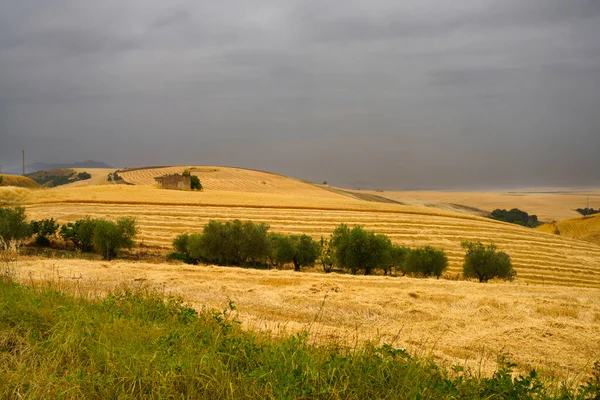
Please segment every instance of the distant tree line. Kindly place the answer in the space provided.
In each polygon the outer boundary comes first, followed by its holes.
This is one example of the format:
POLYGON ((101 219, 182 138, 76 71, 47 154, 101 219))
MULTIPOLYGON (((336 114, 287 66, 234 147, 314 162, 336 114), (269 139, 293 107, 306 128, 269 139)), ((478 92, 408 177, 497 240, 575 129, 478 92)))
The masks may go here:
POLYGON ((29 176, 36 182, 41 185, 50 187, 54 187, 59 186, 78 181, 91 179, 91 175, 85 171, 80 173, 74 172, 68 175, 44 175, 30 174, 29 176))
MULTIPOLYGON (((201 233, 182 233, 172 241, 175 251, 169 254, 168 260, 179 260, 193 264, 204 263, 211 264, 245 266, 249 265, 281 268, 289 264, 296 272, 319 263, 327 274, 335 270, 359 274, 371 275, 380 270, 386 276, 394 271, 398 274, 420 277, 441 276, 448 267, 448 260, 443 250, 428 246, 413 249, 392 243, 388 236, 369 231, 360 226, 339 225, 328 239, 314 240, 308 235, 286 235, 268 232, 269 226, 263 223, 236 220, 227 222, 211 221, 206 225, 201 233)), ((467 250, 463 267, 463 275, 467 278, 476 278, 482 283, 494 278, 513 280, 516 275, 508 255, 497 250, 494 244, 486 246, 478 242, 465 241, 462 246, 467 250)))
POLYGON ((519 210, 518 208, 514 208, 508 211, 504 209, 496 209, 492 211, 489 217, 496 220, 507 222, 524 226, 534 228, 542 224, 538 220, 537 215, 529 215, 527 212, 519 210))
MULTIPOLYGON (((173 242, 175 251, 169 254, 168 260, 179 260, 192 264, 204 263, 211 264, 280 268, 291 264, 296 272, 319 263, 326 273, 336 271, 370 275, 380 271, 385 275, 397 274, 419 277, 441 276, 448 267, 448 260, 443 250, 427 246, 419 248, 410 248, 392 243, 387 235, 365 230, 362 226, 338 225, 328 239, 316 241, 306 234, 290 235, 269 232, 269 225, 250 221, 236 221, 210 221, 200 233, 178 235, 173 242)), ((27 222, 24 207, 6 208, 0 206, 0 250, 17 247, 25 240, 34 235, 36 245, 44 247, 50 246, 57 235, 80 252, 95 252, 108 260, 115 258, 121 249, 132 248, 138 230, 134 217, 119 218, 115 221, 87 217, 61 226, 53 218, 27 222)), ((461 244, 466 251, 463 272, 464 277, 477 279, 482 283, 494 278, 513 280, 516 276, 509 255, 498 250, 493 243, 486 246, 479 242, 466 241, 461 244)))
MULTIPOLYGON (((577 208, 576 211, 585 216, 600 213, 600 209, 596 209, 585 207, 587 208, 577 208)), ((1 180, 0 182, 1 184, 1 180)))

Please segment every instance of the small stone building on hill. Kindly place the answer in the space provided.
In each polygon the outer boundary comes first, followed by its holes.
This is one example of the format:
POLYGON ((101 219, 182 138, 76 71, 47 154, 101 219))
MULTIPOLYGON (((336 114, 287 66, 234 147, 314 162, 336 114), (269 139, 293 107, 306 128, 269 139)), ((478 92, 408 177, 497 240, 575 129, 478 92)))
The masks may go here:
POLYGON ((172 174, 170 175, 166 175, 154 178, 160 186, 165 189, 184 190, 191 190, 191 179, 189 176, 185 176, 178 174, 172 174))

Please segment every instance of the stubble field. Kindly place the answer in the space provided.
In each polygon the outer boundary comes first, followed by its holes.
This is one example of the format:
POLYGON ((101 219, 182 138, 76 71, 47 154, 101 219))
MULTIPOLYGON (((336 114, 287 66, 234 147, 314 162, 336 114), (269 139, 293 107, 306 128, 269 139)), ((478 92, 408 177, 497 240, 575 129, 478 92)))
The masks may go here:
POLYGON ((600 246, 535 230, 432 207, 379 203, 350 198, 304 182, 261 172, 219 167, 196 167, 205 188, 203 192, 166 191, 144 183, 171 170, 150 169, 127 172, 122 175, 134 185, 93 185, 45 190, 33 190, 21 193, 16 202, 25 206, 30 219, 55 217, 60 223, 71 222, 84 216, 115 218, 122 216, 136 216, 140 229, 138 241, 166 252, 177 233, 198 232, 209 219, 228 220, 237 218, 269 223, 272 231, 284 233, 306 233, 316 238, 325 237, 340 223, 357 224, 390 236, 392 241, 413 247, 431 245, 445 250, 451 263, 446 277, 452 278, 460 273, 464 253, 460 246, 462 240, 492 241, 511 255, 517 274, 517 282, 484 284, 447 280, 422 280, 403 277, 368 277, 318 273, 318 267, 306 273, 141 262, 25 259, 20 264, 23 279, 40 279, 53 274, 65 280, 93 282, 109 285, 122 281, 164 286, 166 290, 178 292, 197 306, 207 305, 222 308, 229 296, 238 305, 242 322, 248 329, 294 332, 310 329, 311 335, 320 340, 381 340, 417 351, 432 351, 435 356, 452 363, 464 363, 488 373, 495 367, 494 359, 502 351, 524 368, 541 368, 564 377, 586 370, 591 362, 600 358, 600 246), (206 176, 219 173, 224 177, 212 180, 206 176))

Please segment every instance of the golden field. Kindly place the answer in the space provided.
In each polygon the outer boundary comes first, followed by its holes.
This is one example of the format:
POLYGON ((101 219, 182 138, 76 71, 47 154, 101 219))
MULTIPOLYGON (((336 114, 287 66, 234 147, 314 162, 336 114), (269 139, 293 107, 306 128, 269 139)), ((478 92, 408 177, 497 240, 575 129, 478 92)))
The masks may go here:
POLYGON ((496 208, 507 209, 518 208, 531 214, 537 215, 540 221, 549 222, 575 218, 582 216, 574 209, 584 208, 589 200, 590 207, 600 208, 600 189, 582 189, 574 190, 570 189, 558 190, 545 189, 547 191, 486 192, 414 191, 354 191, 361 193, 369 193, 392 199, 408 205, 425 206, 449 209, 456 208, 456 205, 471 207, 478 210, 471 210, 475 215, 479 210, 490 212, 496 208))
POLYGON ((558 377, 572 379, 589 371, 590 364, 600 358, 600 297, 597 289, 573 288, 547 285, 532 285, 521 282, 480 284, 472 282, 375 276, 361 276, 270 270, 259 270, 225 267, 141 263, 120 261, 43 260, 25 258, 19 262, 18 273, 24 281, 52 280, 68 287, 89 285, 95 289, 110 288, 124 282, 131 285, 144 284, 163 288, 167 292, 182 295, 191 305, 199 308, 206 306, 222 309, 231 298, 238 308, 240 321, 245 328, 279 334, 309 331, 310 339, 318 342, 339 342, 350 345, 370 340, 405 348, 412 354, 432 354, 438 361, 466 366, 476 373, 489 374, 495 369, 497 354, 504 353, 524 371, 533 368, 558 377))
POLYGON ((2 184, 0 184, 0 187, 15 187, 34 188, 38 188, 40 185, 31 179, 27 177, 19 175, 12 175, 0 174, 3 178, 2 184))
POLYGON ((597 214, 573 219, 545 224, 537 228, 539 230, 545 232, 553 233, 572 238, 589 242, 600 245, 600 214, 597 214))
MULTIPOLYGON (((130 185, 99 184, 102 179, 93 180, 84 185, 39 190, 0 188, 0 203, 24 205, 30 219, 55 217, 62 224, 87 216, 113 218, 135 216, 141 230, 137 241, 163 252, 170 251, 173 238, 181 232, 199 232, 209 220, 249 219, 270 224, 272 231, 284 233, 306 233, 316 238, 325 237, 340 223, 357 224, 390 236, 393 242, 414 247, 428 245, 444 249, 450 261, 445 278, 455 278, 461 271, 464 252, 460 245, 463 240, 492 242, 511 255, 517 274, 516 282, 482 284, 464 281, 323 274, 317 267, 302 273, 160 263, 42 259, 26 258, 18 263, 22 279, 53 279, 111 286, 121 282, 157 285, 178 293, 197 306, 207 305, 222 308, 229 296, 236 302, 245 327, 276 332, 295 332, 309 329, 315 340, 341 340, 350 343, 369 339, 390 342, 415 352, 432 352, 439 359, 470 366, 488 373, 495 367, 495 356, 504 351, 524 369, 535 367, 566 376, 586 370, 590 363, 600 358, 600 246, 568 237, 491 220, 444 206, 460 199, 439 197, 437 206, 429 206, 426 200, 397 196, 405 205, 370 201, 301 181, 263 172, 223 167, 192 167, 134 169, 120 174, 130 185), (200 177, 205 190, 201 192, 163 190, 154 185, 154 177, 189 168, 200 177)), ((528 206, 536 203, 557 214, 571 202, 562 197, 533 197, 527 195, 511 197, 515 207, 534 213, 528 206)), ((464 194, 463 204, 471 207, 488 193, 464 194)), ((388 193, 372 192, 376 196, 388 196, 388 193)))

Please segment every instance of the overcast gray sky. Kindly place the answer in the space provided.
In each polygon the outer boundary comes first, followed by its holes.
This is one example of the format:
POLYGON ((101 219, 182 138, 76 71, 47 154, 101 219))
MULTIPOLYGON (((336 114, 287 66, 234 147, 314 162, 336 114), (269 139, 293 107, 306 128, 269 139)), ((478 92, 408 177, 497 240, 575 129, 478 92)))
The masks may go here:
POLYGON ((247 0, 198 1, 118 0, 0 0, 0 163, 6 168, 20 165, 20 150, 24 148, 29 162, 68 162, 92 159, 118 166, 193 164, 233 165, 268 170, 297 177, 352 187, 395 188, 473 188, 600 185, 600 0, 292 0, 251 1, 247 0))

